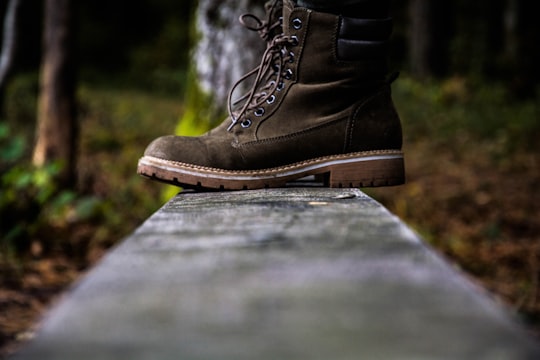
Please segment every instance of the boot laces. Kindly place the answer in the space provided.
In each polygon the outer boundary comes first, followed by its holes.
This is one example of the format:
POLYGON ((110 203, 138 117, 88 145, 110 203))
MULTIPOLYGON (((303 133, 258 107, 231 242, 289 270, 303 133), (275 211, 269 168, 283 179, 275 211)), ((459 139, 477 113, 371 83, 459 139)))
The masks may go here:
POLYGON ((228 112, 231 119, 231 123, 227 129, 229 132, 248 111, 255 110, 260 112, 264 104, 273 102, 275 92, 281 90, 288 73, 287 64, 294 61, 294 53, 288 49, 291 46, 297 45, 298 39, 294 36, 289 36, 282 34, 273 37, 269 42, 262 58, 260 65, 240 78, 233 86, 229 93, 228 100, 228 112), (254 79, 251 87, 248 92, 235 101, 232 100, 235 89, 242 83, 254 76, 254 79))
POLYGON ((262 39, 267 42, 271 41, 272 37, 276 34, 282 33, 282 17, 276 15, 282 11, 282 0, 273 0, 265 5, 266 11, 266 19, 262 20, 254 14, 247 13, 241 15, 239 20, 242 25, 248 29, 253 31, 257 31, 262 39))

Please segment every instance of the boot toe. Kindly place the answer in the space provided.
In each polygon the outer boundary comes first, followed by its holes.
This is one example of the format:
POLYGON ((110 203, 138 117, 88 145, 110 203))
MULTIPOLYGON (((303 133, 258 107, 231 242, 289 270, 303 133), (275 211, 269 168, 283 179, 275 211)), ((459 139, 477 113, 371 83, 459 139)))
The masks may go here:
POLYGON ((168 157, 167 153, 170 148, 170 144, 172 136, 163 136, 153 140, 147 147, 145 150, 144 155, 158 158, 162 159, 166 159, 168 157))
POLYGON ((199 138, 195 137, 185 137, 169 135, 160 137, 151 142, 145 150, 144 155, 170 161, 186 163, 197 165, 205 165, 207 156, 206 155, 206 148, 199 138))

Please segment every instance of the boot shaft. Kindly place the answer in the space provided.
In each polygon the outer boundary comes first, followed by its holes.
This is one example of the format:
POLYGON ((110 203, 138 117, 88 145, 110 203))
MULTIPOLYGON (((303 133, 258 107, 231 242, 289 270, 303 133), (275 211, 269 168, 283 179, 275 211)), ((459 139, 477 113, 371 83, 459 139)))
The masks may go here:
MULTIPOLYGON (((276 104, 289 90, 290 86, 310 88, 304 95, 313 101, 321 100, 331 102, 336 98, 340 101, 350 102, 353 94, 358 97, 373 92, 374 88, 384 84, 387 71, 386 60, 386 47, 392 28, 392 19, 363 19, 349 18, 327 13, 319 12, 296 6, 294 2, 287 0, 282 2, 278 0, 267 4, 267 21, 262 21, 259 28, 249 27, 253 30, 260 29, 261 37, 267 39, 267 48, 260 66, 239 81, 240 84, 255 75, 255 79, 251 92, 241 97, 243 104, 234 111, 231 101, 229 111, 234 124, 251 110, 256 118, 263 116, 268 104, 276 104), (278 21, 282 23, 281 34, 275 25, 278 11, 282 6, 282 15, 278 21)), ((229 95, 232 100, 235 86, 229 95)), ((337 103, 333 108, 344 108, 337 103)), ((250 119, 243 124, 254 121, 250 119)))
POLYGON ((286 36, 298 38, 299 46, 294 52, 298 54, 301 67, 299 77, 295 79, 302 83, 319 83, 327 81, 334 82, 338 79, 346 80, 352 86, 358 87, 371 86, 376 83, 384 81, 387 71, 387 48, 392 29, 392 22, 391 18, 377 19, 367 19, 346 17, 324 12, 319 12, 296 6, 291 0, 285 0, 283 7, 283 31, 286 36))
MULTIPOLYGON (((285 0, 283 8, 283 34, 270 43, 265 56, 270 65, 261 65, 262 69, 268 69, 268 74, 262 74, 260 78, 269 79, 268 83, 258 90, 251 103, 244 112, 239 115, 240 126, 234 128, 240 142, 254 141, 288 135, 353 117, 356 109, 376 93, 389 93, 389 86, 386 80, 385 48, 391 31, 391 20, 380 20, 351 19, 327 13, 318 12, 296 6, 291 1, 285 0)), ((396 139, 401 137, 398 117, 393 108, 389 95, 382 95, 387 105, 380 105, 392 110, 390 115, 381 120, 382 123, 391 122, 396 129, 391 131, 396 139)), ((401 143, 396 140, 392 148, 400 147, 401 143)), ((356 129, 362 128, 357 124, 356 129)))

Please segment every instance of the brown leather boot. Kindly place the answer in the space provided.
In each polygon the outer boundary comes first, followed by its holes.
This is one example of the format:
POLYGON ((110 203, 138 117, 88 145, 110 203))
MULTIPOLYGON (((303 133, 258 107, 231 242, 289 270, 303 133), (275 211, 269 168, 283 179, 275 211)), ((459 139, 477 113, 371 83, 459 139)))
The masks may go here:
POLYGON ((310 175, 324 175, 326 185, 332 187, 352 187, 398 185, 404 183, 404 161, 402 151, 402 132, 399 118, 391 99, 389 82, 386 78, 386 44, 391 31, 391 20, 348 18, 297 7, 289 0, 283 1, 283 33, 275 35, 269 42, 260 66, 256 70, 253 88, 236 107, 229 101, 229 117, 218 127, 199 137, 165 136, 154 140, 148 147, 138 165, 138 174, 169 183, 190 188, 231 189, 252 189, 268 187, 280 187, 293 180, 310 175))

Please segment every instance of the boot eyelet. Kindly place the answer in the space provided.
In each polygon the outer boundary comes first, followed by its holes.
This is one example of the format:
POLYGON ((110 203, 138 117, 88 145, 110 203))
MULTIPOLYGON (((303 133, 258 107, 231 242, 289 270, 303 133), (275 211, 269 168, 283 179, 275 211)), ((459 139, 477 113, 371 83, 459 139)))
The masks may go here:
POLYGON ((287 62, 292 63, 295 61, 295 54, 293 52, 289 52, 289 61, 287 62))
POLYGON ((243 127, 241 128, 249 128, 251 126, 252 122, 250 119, 245 119, 239 124, 243 127))
POLYGON ((284 82, 280 82, 277 86, 276 89, 277 91, 281 91, 283 90, 285 86, 284 82))
POLYGON ((276 96, 275 95, 271 95, 267 100, 266 102, 269 104, 271 104, 275 102, 276 98, 276 96))
POLYGON ((298 37, 294 35, 292 37, 291 35, 290 42, 292 46, 297 46, 299 43, 298 37))
POLYGON ((300 30, 302 27, 302 23, 301 19, 297 18, 295 18, 294 20, 293 18, 292 24, 294 29, 296 30, 300 30))
POLYGON ((288 80, 292 79, 293 75, 293 71, 291 69, 287 69, 284 75, 284 78, 288 80))
POLYGON ((260 107, 262 108, 258 108, 254 113, 255 116, 259 117, 263 116, 265 112, 264 108, 260 107))

